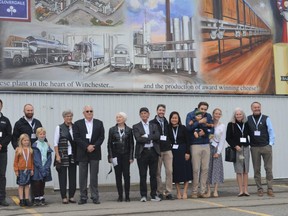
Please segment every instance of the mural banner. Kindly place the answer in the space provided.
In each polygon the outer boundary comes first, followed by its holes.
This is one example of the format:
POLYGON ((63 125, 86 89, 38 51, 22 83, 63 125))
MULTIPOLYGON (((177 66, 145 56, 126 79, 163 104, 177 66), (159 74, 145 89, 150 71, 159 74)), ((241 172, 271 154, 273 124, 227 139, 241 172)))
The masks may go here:
POLYGON ((66 92, 70 91, 109 92, 146 92, 169 93, 265 94, 288 94, 288 1, 276 0, 235 0, 231 1, 209 0, 85 0, 37 0, 25 1, 0 0, 0 36, 0 91, 49 91, 66 92), (32 13, 30 22, 20 22, 16 19, 1 19, 4 13, 12 17, 24 1, 29 6, 28 14, 32 13))
POLYGON ((0 20, 7 20, 20 21, 29 22, 31 18, 30 15, 31 14, 30 11, 31 7, 30 4, 30 0, 0 0, 0 20))

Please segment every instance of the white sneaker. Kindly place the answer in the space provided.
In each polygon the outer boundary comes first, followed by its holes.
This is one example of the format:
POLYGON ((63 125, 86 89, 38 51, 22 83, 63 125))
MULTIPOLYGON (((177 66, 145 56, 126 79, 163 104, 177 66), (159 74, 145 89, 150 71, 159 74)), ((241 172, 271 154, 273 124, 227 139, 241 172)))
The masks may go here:
POLYGON ((162 199, 157 196, 154 197, 153 198, 152 196, 151 201, 157 202, 162 201, 160 200, 162 199))
POLYGON ((141 196, 140 202, 146 202, 147 200, 147 199, 144 195, 142 198, 141 196))

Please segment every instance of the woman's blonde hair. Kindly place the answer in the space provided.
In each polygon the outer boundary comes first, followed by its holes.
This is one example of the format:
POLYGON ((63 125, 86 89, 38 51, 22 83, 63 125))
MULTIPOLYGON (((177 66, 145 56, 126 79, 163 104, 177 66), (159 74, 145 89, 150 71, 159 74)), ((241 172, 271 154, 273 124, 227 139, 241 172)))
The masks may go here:
POLYGON ((23 145, 22 143, 25 138, 29 140, 29 150, 32 154, 33 152, 31 145, 30 136, 29 138, 28 134, 24 133, 25 134, 21 134, 18 140, 18 148, 16 149, 16 153, 17 155, 21 155, 23 152, 23 145))

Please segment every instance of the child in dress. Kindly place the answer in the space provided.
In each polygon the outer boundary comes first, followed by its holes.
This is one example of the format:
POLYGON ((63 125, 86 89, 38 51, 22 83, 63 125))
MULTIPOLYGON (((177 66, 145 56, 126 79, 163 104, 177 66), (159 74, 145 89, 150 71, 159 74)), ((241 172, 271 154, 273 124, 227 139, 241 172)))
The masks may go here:
POLYGON ((52 181, 51 169, 52 159, 52 153, 53 151, 45 140, 46 136, 46 130, 41 127, 36 130, 37 141, 36 141, 32 146, 34 158, 34 175, 32 176, 32 180, 31 184, 34 197, 34 204, 37 206, 42 205, 46 205, 45 199, 44 196, 45 182, 52 181))
POLYGON ((29 200, 30 181, 30 177, 33 176, 34 169, 33 158, 33 151, 31 147, 30 137, 26 134, 21 134, 20 138, 19 136, 18 146, 15 151, 14 166, 14 171, 17 177, 18 191, 20 201, 19 205, 22 206, 31 206, 32 204, 29 200), (25 195, 25 200, 24 197, 24 193, 25 195))

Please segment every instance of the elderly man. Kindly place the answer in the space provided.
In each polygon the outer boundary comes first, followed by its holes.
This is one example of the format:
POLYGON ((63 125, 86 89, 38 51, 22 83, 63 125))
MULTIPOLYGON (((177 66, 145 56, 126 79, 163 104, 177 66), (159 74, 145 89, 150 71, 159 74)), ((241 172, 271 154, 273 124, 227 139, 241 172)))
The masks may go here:
POLYGON ((160 149, 159 144, 160 134, 156 124, 151 123, 150 124, 148 120, 150 115, 148 108, 142 107, 139 112, 140 117, 141 121, 133 126, 133 131, 136 142, 135 156, 137 160, 140 178, 140 193, 141 197, 140 202, 147 202, 147 182, 146 184, 148 166, 149 167, 150 181, 151 192, 150 193, 151 197, 151 201, 162 201, 157 195, 157 177, 156 179, 157 173, 158 161, 160 154, 160 149))
POLYGON ((265 171, 266 171, 267 191, 267 195, 271 197, 275 196, 273 192, 273 184, 272 161, 272 147, 274 144, 275 136, 271 121, 269 117, 261 113, 261 104, 258 102, 253 102, 251 105, 252 115, 248 116, 249 134, 250 138, 251 152, 252 160, 254 171, 254 178, 258 191, 258 196, 263 197, 263 189, 261 181, 261 157, 263 158, 265 171))
POLYGON ((83 118, 75 122, 73 126, 73 132, 74 140, 76 144, 77 148, 77 154, 76 159, 79 163, 79 176, 80 196, 79 205, 86 204, 88 199, 87 192, 88 166, 89 163, 90 167, 90 186, 91 198, 94 204, 100 204, 99 197, 98 186, 98 182, 99 162, 101 159, 101 146, 104 140, 104 129, 102 121, 93 118, 93 108, 87 104, 83 109, 84 120, 83 118))

